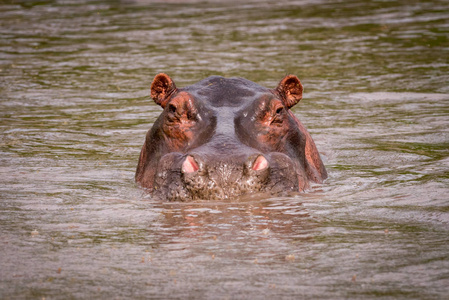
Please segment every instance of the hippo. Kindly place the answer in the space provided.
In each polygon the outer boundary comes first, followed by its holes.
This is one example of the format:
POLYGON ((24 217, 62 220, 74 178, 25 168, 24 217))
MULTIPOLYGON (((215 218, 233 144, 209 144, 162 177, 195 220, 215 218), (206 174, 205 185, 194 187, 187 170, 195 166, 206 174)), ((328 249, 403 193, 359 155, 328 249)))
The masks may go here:
POLYGON ((327 177, 326 170, 311 135, 290 109, 302 99, 303 87, 299 79, 294 75, 285 76, 275 89, 267 88, 243 78, 226 78, 218 76, 212 76, 184 88, 177 88, 173 80, 167 74, 161 73, 156 75, 151 85, 151 98, 164 109, 147 134, 140 156, 135 176, 136 182, 156 198, 172 201, 215 200, 226 200, 257 193, 280 194, 294 192, 301 192, 308 188, 310 182, 322 183, 327 177))

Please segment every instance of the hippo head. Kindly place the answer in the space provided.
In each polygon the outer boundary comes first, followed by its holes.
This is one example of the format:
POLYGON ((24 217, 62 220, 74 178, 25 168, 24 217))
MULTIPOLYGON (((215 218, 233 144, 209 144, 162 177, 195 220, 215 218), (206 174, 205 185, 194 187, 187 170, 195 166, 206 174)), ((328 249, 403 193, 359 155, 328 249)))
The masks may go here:
POLYGON ((185 201, 199 199, 226 199, 248 194, 264 192, 276 193, 292 191, 302 191, 308 187, 309 181, 321 182, 328 176, 312 138, 300 121, 294 116, 290 109, 301 100, 303 88, 298 78, 292 75, 284 77, 276 89, 269 89, 242 78, 225 78, 214 75, 186 88, 177 88, 172 79, 166 74, 157 74, 151 86, 151 96, 156 103, 162 107, 163 111, 147 134, 145 142, 142 148, 136 174, 136 181, 156 197, 164 199, 185 201))

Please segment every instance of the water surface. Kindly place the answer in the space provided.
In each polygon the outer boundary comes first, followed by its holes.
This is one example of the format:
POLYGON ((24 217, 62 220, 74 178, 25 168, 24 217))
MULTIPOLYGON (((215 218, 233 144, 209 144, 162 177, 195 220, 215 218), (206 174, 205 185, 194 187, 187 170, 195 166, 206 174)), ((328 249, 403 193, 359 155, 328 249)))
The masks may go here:
POLYGON ((0 296, 5 299, 136 298, 251 299, 265 298, 348 299, 444 299, 449 293, 449 8, 448 1, 274 1, 3 1, 0 8, 0 296), (149 99, 149 87, 154 74, 167 72, 179 86, 192 84, 210 75, 239 76, 273 88, 285 74, 298 74, 305 88, 304 99, 293 109, 312 134, 328 169, 330 179, 303 194, 286 197, 258 198, 225 202, 166 203, 154 201, 134 184, 133 176, 145 134, 162 110, 149 99))

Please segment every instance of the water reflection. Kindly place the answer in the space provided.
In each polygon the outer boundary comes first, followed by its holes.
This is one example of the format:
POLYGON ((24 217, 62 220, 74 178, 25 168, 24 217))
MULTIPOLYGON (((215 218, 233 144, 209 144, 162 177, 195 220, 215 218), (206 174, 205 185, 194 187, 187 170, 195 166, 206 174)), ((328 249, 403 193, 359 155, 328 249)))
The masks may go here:
POLYGON ((297 234, 302 235, 306 235, 307 230, 311 230, 311 218, 307 211, 303 208, 299 199, 272 199, 268 201, 262 200, 246 203, 236 203, 232 204, 222 203, 211 204, 207 203, 183 205, 175 204, 170 205, 168 210, 164 210, 165 223, 163 228, 179 230, 176 235, 180 237, 211 238, 229 239, 245 237, 253 239, 267 239, 269 235, 279 235, 291 238, 297 234), (295 230, 299 232, 294 233, 295 230))

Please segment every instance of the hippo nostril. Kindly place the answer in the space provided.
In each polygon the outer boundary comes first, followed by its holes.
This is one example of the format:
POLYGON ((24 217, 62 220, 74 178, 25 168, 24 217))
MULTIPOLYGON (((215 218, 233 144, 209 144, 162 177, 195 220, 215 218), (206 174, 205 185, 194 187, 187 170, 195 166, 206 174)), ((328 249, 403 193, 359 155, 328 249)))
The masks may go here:
POLYGON ((269 165, 267 160, 263 155, 259 155, 254 162, 252 168, 253 170, 257 171, 266 169, 268 166, 269 165))
POLYGON ((182 172, 185 173, 191 173, 195 172, 199 170, 199 166, 198 164, 193 157, 189 155, 189 156, 186 157, 182 165, 182 172))

